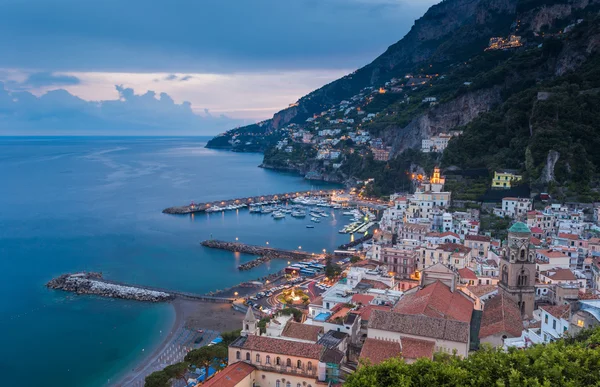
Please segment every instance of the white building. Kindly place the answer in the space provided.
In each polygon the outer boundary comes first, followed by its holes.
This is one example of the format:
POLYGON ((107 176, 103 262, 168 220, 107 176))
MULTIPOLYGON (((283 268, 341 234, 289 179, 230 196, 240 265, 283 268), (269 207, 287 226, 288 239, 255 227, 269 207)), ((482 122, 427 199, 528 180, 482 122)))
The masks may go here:
POLYGON ((512 218, 523 218, 527 216, 527 212, 533 210, 533 204, 532 200, 528 198, 523 198, 507 197, 502 199, 502 209, 504 216, 508 216, 512 218))
POLYGON ((542 313, 541 330, 543 341, 546 343, 562 338, 569 329, 570 311, 570 305, 557 305, 555 306, 542 306, 541 309, 542 313))

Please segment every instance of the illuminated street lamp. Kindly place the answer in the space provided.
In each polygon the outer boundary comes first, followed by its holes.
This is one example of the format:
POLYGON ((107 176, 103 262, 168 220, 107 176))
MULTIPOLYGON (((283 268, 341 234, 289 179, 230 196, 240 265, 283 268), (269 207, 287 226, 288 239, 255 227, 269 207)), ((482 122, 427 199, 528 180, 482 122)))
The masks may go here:
POLYGON ((269 245, 269 242, 267 240, 266 245, 269 245))
POLYGON ((235 241, 238 241, 238 237, 234 238, 237 240, 235 241))
POLYGON ((236 296, 238 296, 238 292, 236 292, 238 291, 234 292, 234 296, 238 297, 236 296))

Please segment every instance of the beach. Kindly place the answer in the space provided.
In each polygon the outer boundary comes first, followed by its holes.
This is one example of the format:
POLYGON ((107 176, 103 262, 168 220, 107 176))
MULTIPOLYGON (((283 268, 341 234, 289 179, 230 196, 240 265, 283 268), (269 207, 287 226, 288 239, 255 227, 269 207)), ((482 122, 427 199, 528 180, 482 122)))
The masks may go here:
POLYGON ((236 330, 241 328, 244 315, 234 310, 231 304, 202 302, 190 300, 177 299, 171 302, 175 312, 175 317, 171 331, 159 345, 149 356, 144 357, 137 366, 127 373, 112 385, 138 387, 143 386, 145 377, 155 371, 161 370, 167 365, 182 361, 185 354, 191 348, 207 344, 218 336, 220 332, 236 330), (202 336, 202 343, 194 344, 195 338, 202 336))

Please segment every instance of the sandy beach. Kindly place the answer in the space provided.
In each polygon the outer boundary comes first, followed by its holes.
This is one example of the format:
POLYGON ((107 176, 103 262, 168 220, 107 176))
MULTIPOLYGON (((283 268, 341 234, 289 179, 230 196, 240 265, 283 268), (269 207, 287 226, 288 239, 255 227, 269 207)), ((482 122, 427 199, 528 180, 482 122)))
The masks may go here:
POLYGON ((217 337, 220 332, 240 329, 244 315, 234 310, 230 304, 224 303, 209 303, 190 300, 176 299, 170 303, 174 307, 176 316, 171 331, 156 349, 113 385, 118 386, 142 387, 145 377, 155 371, 162 369, 167 365, 183 360, 186 351, 194 347, 205 345, 217 337), (202 335, 202 342, 196 345, 194 340, 202 335), (198 333, 201 329, 204 333, 198 333))

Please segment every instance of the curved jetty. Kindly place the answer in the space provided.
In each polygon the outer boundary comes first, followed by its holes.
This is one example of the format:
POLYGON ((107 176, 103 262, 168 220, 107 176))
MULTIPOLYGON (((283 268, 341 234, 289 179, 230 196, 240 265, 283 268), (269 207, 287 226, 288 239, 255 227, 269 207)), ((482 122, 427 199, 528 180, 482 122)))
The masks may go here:
POLYGON ((200 212, 204 212, 208 209, 216 206, 220 207, 234 205, 248 205, 256 203, 275 201, 286 201, 297 197, 304 196, 328 198, 337 193, 342 193, 343 190, 316 190, 314 191, 302 191, 286 193, 266 195, 233 199, 222 200, 209 202, 197 203, 192 202, 190 205, 172 207, 164 209, 162 212, 168 214, 188 214, 200 212))
POLYGON ((212 296, 165 289, 142 285, 130 285, 102 278, 102 273, 92 272, 81 272, 77 273, 64 274, 52 280, 45 285, 49 288, 62 290, 72 292, 78 294, 89 294, 107 297, 136 300, 140 301, 157 302, 170 301, 176 298, 188 299, 206 302, 225 303, 233 303, 235 299, 226 297, 216 297, 212 296))
POLYGON ((83 273, 64 274, 48 282, 46 286, 52 289, 57 289, 72 292, 78 294, 88 294, 106 297, 126 299, 141 301, 156 302, 170 301, 176 297, 172 294, 160 291, 150 290, 132 286, 121 285, 107 282, 102 279, 102 274, 94 272, 81 272, 83 273))

